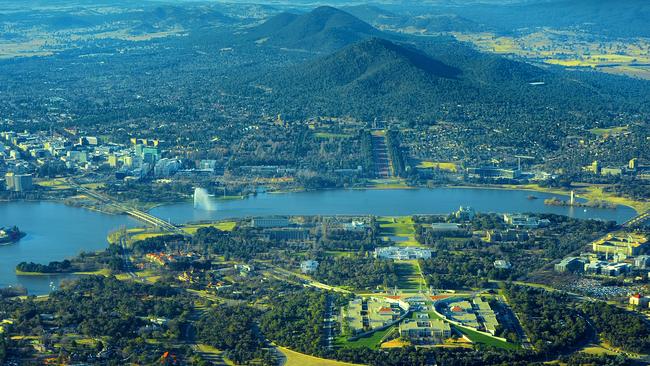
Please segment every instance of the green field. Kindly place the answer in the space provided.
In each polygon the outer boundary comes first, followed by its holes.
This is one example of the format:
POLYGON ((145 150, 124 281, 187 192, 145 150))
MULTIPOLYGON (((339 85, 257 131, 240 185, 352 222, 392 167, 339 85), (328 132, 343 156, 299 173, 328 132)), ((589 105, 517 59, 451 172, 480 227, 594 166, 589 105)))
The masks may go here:
POLYGON ((325 254, 329 256, 336 257, 352 257, 356 254, 355 252, 343 251, 325 251, 325 254))
POLYGON ((411 290, 418 290, 421 286, 426 289, 426 284, 421 274, 420 268, 418 264, 417 260, 405 260, 403 261, 395 261, 395 265, 397 266, 397 270, 399 279, 398 286, 400 289, 411 290))
POLYGON ((417 168, 422 168, 439 169, 441 170, 453 172, 457 172, 458 168, 456 164, 452 162, 442 162, 426 161, 422 161, 418 164, 417 168))
POLYGON ((482 344, 489 346, 503 349, 508 350, 515 350, 520 348, 519 345, 513 343, 505 342, 495 338, 482 334, 478 332, 463 328, 454 326, 454 328, 462 333, 468 337, 472 342, 482 344))
POLYGON ((381 331, 377 331, 366 337, 361 338, 355 341, 348 341, 346 336, 341 336, 336 339, 336 345, 340 347, 353 349, 358 348, 365 348, 378 349, 380 346, 382 340, 388 333, 394 329, 394 327, 389 327, 388 329, 381 331))
POLYGON ((382 217, 378 218, 380 229, 379 235, 387 239, 391 237, 399 237, 404 239, 396 244, 399 246, 421 246, 421 244, 415 240, 415 229, 412 217, 407 216, 405 217, 382 217))
POLYGON ((628 126, 616 126, 618 127, 604 128, 598 128, 590 129, 589 131, 593 134, 600 136, 611 135, 615 135, 620 134, 628 130, 628 126))
POLYGON ((315 137, 319 138, 328 139, 346 138, 350 138, 353 136, 348 134, 335 133, 319 132, 314 134, 315 137))
POLYGON ((196 234, 199 228, 213 227, 219 230, 224 231, 232 231, 236 226, 236 222, 232 221, 226 221, 224 222, 220 222, 200 224, 192 224, 183 226, 183 230, 188 233, 192 235, 196 234))

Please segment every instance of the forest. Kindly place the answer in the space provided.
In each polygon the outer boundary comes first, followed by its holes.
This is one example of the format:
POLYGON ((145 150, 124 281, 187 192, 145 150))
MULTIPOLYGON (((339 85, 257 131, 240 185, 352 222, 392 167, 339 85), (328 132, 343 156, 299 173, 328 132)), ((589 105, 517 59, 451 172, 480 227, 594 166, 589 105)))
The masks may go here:
MULTIPOLYGON (((147 285, 134 282, 126 282, 100 276, 88 276, 68 284, 63 284, 60 290, 53 292, 46 300, 38 300, 34 297, 29 297, 23 300, 0 300, 0 315, 15 319, 12 329, 12 334, 35 335, 46 348, 51 348, 58 339, 63 343, 59 352, 67 358, 72 357, 80 363, 95 360, 97 352, 103 351, 106 356, 112 355, 106 365, 119 365, 121 359, 130 358, 139 362, 148 363, 157 361, 166 348, 178 341, 181 336, 182 318, 191 305, 190 300, 171 287, 159 284, 147 285), (90 342, 96 346, 90 348, 79 344, 74 340, 80 338, 101 339, 101 342, 90 342), (155 326, 150 320, 155 318, 166 319, 164 327, 155 326), (145 343, 144 338, 159 339, 158 343, 145 343)), ((18 346, 14 344, 12 348, 14 352, 18 346)), ((185 349, 176 351, 185 354, 185 349)))
POLYGON ((260 322, 260 328, 268 338, 279 344, 303 353, 318 354, 322 353, 322 331, 321 326, 326 304, 326 293, 314 290, 304 290, 298 292, 287 294, 281 297, 277 297, 272 303, 272 309, 264 314, 260 322))
POLYGON ((313 276, 320 281, 334 285, 345 286, 358 289, 373 289, 377 287, 388 288, 396 286, 398 282, 397 270, 393 261, 370 258, 346 257, 326 257, 321 260, 318 268, 313 276))
POLYGON ((592 338, 595 330, 591 329, 588 323, 579 311, 575 309, 573 301, 566 295, 551 292, 537 288, 510 285, 505 288, 505 294, 509 303, 518 316, 526 332, 537 351, 544 356, 548 357, 577 348, 592 338))
POLYGON ((619 347, 626 351, 637 353, 648 353, 650 350, 650 329, 647 319, 639 313, 624 310, 620 308, 606 303, 596 302, 581 304, 580 309, 587 315, 603 338, 614 347, 619 347))
POLYGON ((275 359, 266 348, 266 342, 257 329, 256 319, 260 315, 259 310, 243 305, 232 306, 224 305, 209 310, 195 325, 197 333, 196 337, 200 342, 225 351, 228 358, 240 364, 246 364, 253 360, 261 360, 262 365, 275 365, 275 359))
POLYGON ((70 260, 64 260, 60 262, 56 261, 51 262, 47 265, 30 262, 21 262, 16 266, 16 270, 23 272, 46 273, 61 273, 70 272, 72 266, 70 260))

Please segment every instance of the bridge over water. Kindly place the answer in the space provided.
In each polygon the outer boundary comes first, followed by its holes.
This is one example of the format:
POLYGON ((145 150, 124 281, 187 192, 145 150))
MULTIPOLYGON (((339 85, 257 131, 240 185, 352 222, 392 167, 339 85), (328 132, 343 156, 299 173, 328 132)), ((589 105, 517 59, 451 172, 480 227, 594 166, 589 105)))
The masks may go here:
POLYGON ((107 196, 88 188, 82 186, 72 180, 68 180, 69 184, 75 188, 80 192, 89 196, 104 204, 109 205, 142 222, 164 231, 185 236, 190 236, 190 234, 173 224, 158 217, 152 215, 148 213, 122 204, 107 196))
POLYGON ((637 226, 641 226, 648 222, 650 219, 650 211, 647 211, 642 213, 622 224, 622 227, 629 228, 635 227, 637 226))

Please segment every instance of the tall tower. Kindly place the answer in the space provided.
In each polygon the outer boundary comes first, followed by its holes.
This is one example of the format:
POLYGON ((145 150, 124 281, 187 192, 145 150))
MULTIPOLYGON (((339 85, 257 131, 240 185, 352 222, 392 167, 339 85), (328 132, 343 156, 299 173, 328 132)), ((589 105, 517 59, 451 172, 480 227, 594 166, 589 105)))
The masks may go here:
POLYGON ((570 204, 572 207, 575 203, 575 192, 572 190, 570 194, 570 204))
POLYGON ((630 160, 628 165, 630 170, 636 170, 637 166, 637 160, 638 159, 634 158, 630 160))

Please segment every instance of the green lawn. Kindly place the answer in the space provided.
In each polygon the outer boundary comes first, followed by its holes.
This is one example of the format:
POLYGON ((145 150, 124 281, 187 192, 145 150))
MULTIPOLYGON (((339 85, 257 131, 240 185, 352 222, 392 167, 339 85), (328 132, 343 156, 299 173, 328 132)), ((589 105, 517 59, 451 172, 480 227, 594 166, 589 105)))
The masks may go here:
POLYGON ((224 222, 207 223, 201 224, 192 224, 183 226, 183 230, 188 233, 192 235, 196 234, 199 228, 213 227, 219 230, 224 231, 232 231, 236 227, 237 223, 233 221, 226 221, 224 222))
POLYGON ((594 134, 600 136, 606 135, 619 134, 623 132, 628 130, 628 126, 615 126, 617 127, 605 128, 598 128, 590 129, 589 131, 594 134))
POLYGON ((389 327, 388 329, 381 331, 375 332, 370 335, 366 337, 361 338, 355 341, 348 341, 346 336, 341 336, 336 339, 336 345, 340 347, 353 349, 356 348, 365 348, 378 349, 381 341, 387 333, 391 331, 395 327, 389 327))
POLYGON ((477 343, 483 344, 489 346, 503 349, 508 350, 515 350, 520 348, 519 345, 512 343, 502 341, 480 333, 478 332, 463 328, 454 326, 455 330, 456 329, 468 337, 472 342, 477 343))
POLYGON ((404 217, 381 217, 377 219, 380 226, 380 235, 386 238, 394 236, 404 238, 404 240, 397 243, 398 246, 420 246, 422 245, 415 240, 415 229, 412 217, 408 216, 404 217))
POLYGON ((418 264, 416 260, 395 261, 395 265, 397 266, 397 271, 399 279, 398 282, 398 287, 401 289, 412 290, 416 290, 420 288, 420 286, 426 287, 426 283, 424 283, 418 264))
POLYGON ((328 139, 345 138, 350 138, 353 136, 348 134, 332 133, 323 132, 319 132, 314 134, 314 136, 318 138, 328 139))
POLYGON ((356 253, 357 252, 345 251, 325 251, 325 254, 329 256, 336 257, 351 257, 355 255, 356 253))

